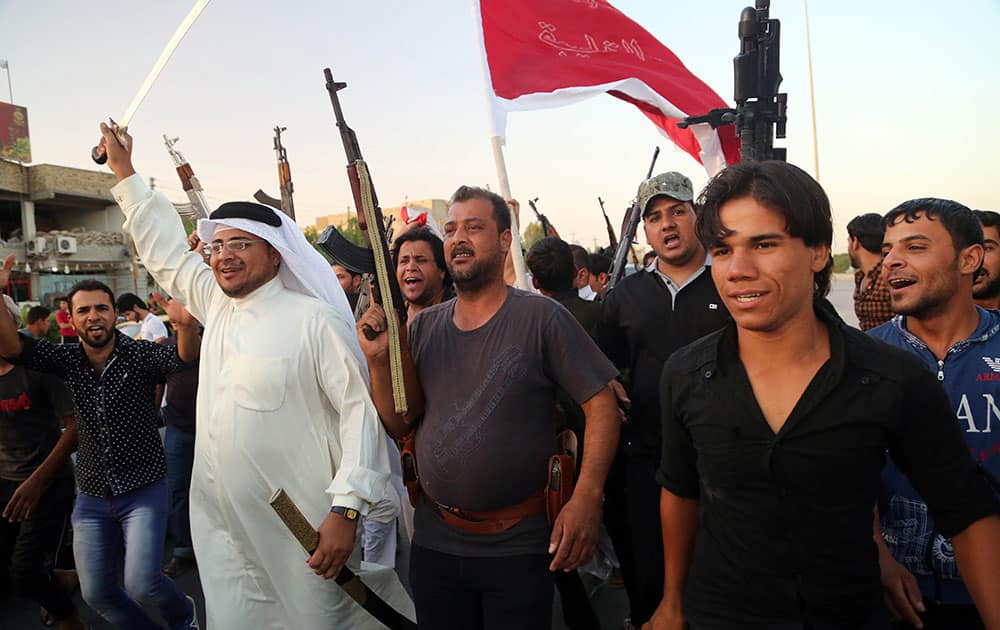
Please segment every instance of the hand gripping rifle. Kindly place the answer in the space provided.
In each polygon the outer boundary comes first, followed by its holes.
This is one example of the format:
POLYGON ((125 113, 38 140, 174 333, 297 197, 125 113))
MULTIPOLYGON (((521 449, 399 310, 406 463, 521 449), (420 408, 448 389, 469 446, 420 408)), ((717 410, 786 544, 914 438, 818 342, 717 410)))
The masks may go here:
POLYGON ((294 221, 295 219, 295 213, 292 192, 293 194, 293 187, 290 169, 290 164, 287 158, 287 153, 281 142, 281 132, 286 130, 286 127, 275 126, 274 130, 273 147, 276 154, 278 169, 281 202, 280 209, 294 221))
POLYGON ((168 151, 175 165, 177 173, 182 183, 182 187, 190 202, 192 212, 183 214, 198 219, 208 218, 209 208, 200 183, 191 166, 175 146, 179 138, 169 139, 164 133, 163 137, 168 151))
POLYGON ((610 249, 617 251, 618 241, 605 209, 603 200, 599 196, 598 199, 599 203, 606 226, 609 239, 609 243, 610 249))
POLYGON ((786 149, 773 147, 773 138, 786 138, 786 120, 787 94, 777 92, 782 80, 779 68, 780 38, 780 20, 769 18, 769 0, 756 0, 755 7, 745 7, 741 13, 739 28, 741 51, 734 59, 734 99, 737 104, 736 109, 713 109, 705 115, 686 118, 677 125, 683 129, 692 124, 709 123, 713 128, 734 123, 740 138, 740 161, 786 160, 786 149))
MULTIPOLYGON (((408 411, 403 383, 402 354, 399 326, 405 325, 407 312, 394 269, 390 269, 391 261, 385 230, 385 223, 367 167, 362 156, 356 133, 346 124, 337 92, 348 85, 343 82, 335 82, 331 71, 328 67, 324 72, 327 88, 348 162, 347 171, 358 216, 359 227, 363 230, 374 260, 375 284, 372 291, 372 299, 383 307, 386 315, 389 339, 389 359, 396 413, 404 414, 408 411)), ((335 260, 343 260, 345 250, 357 255, 362 253, 342 247, 346 241, 333 227, 326 229, 316 243, 335 260)), ((369 340, 378 335, 366 325, 362 331, 369 340)))
MULTIPOLYGON (((618 241, 611 273, 606 286, 609 292, 623 276, 628 253, 631 248, 636 231, 642 215, 642 210, 639 206, 638 196, 628 209, 625 216, 620 237, 618 241)), ((658 145, 655 149, 645 180, 651 178, 660 149, 658 145)))
POLYGON ((559 238, 559 234, 544 214, 539 213, 535 203, 539 200, 538 199, 537 197, 528 201, 529 205, 533 211, 543 230, 543 237, 552 237, 559 238))

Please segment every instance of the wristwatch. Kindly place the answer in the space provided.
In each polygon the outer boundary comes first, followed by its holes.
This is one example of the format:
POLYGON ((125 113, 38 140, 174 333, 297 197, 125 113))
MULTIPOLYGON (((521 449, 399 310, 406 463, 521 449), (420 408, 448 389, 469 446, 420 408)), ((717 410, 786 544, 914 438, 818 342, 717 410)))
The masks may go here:
POLYGON ((360 514, 356 509, 343 506, 332 506, 329 512, 338 514, 350 521, 355 521, 359 518, 360 514))

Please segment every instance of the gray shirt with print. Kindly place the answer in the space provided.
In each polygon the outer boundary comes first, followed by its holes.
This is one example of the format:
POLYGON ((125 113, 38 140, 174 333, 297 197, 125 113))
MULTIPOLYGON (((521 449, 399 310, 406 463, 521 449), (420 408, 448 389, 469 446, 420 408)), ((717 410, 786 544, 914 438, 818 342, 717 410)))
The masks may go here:
MULTIPOLYGON (((563 389, 579 404, 598 393, 618 372, 566 309, 547 297, 509 288, 507 299, 495 315, 479 328, 462 332, 453 323, 455 299, 421 312, 410 324, 409 340, 426 400, 425 413, 416 432, 417 466, 424 491, 440 503, 472 511, 489 511, 518 504, 546 483, 546 461, 555 449, 554 407, 557 388, 563 389)), ((414 542, 430 549, 455 555, 488 557, 515 554, 543 554, 547 551, 548 529, 544 513, 529 517, 505 532, 494 535, 473 534, 447 526, 436 510, 423 500, 417 506, 414 542)))

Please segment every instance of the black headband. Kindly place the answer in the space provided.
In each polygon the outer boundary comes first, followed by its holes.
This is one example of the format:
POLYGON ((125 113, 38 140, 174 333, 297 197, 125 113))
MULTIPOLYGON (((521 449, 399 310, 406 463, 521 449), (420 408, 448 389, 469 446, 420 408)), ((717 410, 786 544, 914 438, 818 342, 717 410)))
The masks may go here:
POLYGON ((235 218, 252 220, 266 224, 275 227, 279 227, 283 224, 281 219, 274 210, 267 206, 250 202, 227 202, 218 207, 209 217, 210 220, 235 219, 235 218))

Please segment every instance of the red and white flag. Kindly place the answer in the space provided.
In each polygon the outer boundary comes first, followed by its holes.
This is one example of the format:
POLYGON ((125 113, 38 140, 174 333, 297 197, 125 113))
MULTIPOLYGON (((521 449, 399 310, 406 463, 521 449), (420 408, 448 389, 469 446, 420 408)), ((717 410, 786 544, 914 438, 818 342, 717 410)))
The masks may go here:
POLYGON ((686 68, 676 55, 638 24, 604 0, 477 0, 481 25, 484 64, 493 125, 493 134, 503 138, 507 112, 565 106, 606 92, 639 108, 664 134, 703 165, 710 175, 739 160, 739 142, 731 125, 714 129, 705 123, 681 129, 676 126, 678 119, 729 106, 719 95, 686 68))

